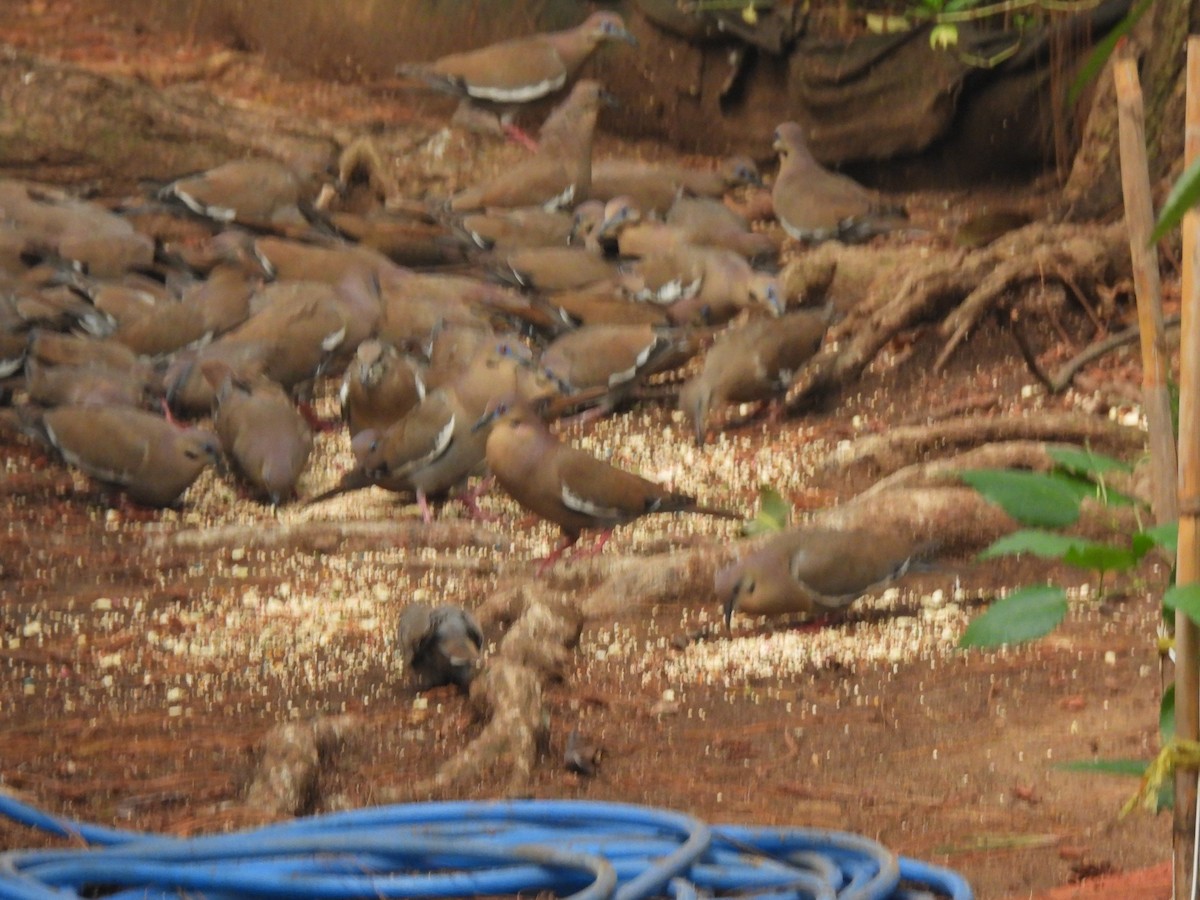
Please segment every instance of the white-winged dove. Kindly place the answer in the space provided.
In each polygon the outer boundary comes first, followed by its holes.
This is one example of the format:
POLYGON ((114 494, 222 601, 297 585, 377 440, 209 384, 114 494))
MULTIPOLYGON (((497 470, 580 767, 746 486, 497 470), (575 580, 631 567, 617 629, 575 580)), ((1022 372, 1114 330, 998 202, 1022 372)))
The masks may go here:
POLYGON ((715 578, 715 590, 722 603, 727 625, 736 610, 751 615, 772 615, 790 613, 817 615, 842 609, 873 587, 904 574, 915 556, 921 555, 913 541, 893 531, 835 530, 813 527, 800 527, 775 535, 763 546, 718 573, 715 578))
POLYGON ((701 169, 663 163, 649 163, 642 159, 608 158, 596 161, 593 167, 591 196, 604 202, 619 196, 628 196, 644 213, 664 215, 681 195, 718 198, 731 189, 744 185, 762 183, 754 162, 746 157, 735 156, 722 161, 716 169, 701 169))
POLYGON ((433 521, 427 499, 441 497, 465 483, 469 476, 482 468, 486 435, 472 431, 478 416, 473 417, 452 388, 440 388, 431 392, 408 414, 382 432, 362 431, 355 439, 355 453, 360 456, 359 465, 344 478, 341 487, 351 489, 373 484, 395 492, 415 494, 424 522, 433 521))
POLYGON ((602 94, 599 82, 585 79, 577 83, 543 129, 541 143, 536 153, 489 180, 461 191, 450 199, 449 208, 454 211, 470 211, 494 207, 508 208, 538 206, 551 210, 570 207, 586 199, 590 189, 593 134, 602 94))
MULTIPOLYGON (((637 44, 620 16, 613 12, 599 11, 574 28, 516 38, 473 50, 448 55, 430 63, 400 66, 400 73, 419 77, 437 88, 462 96, 467 100, 488 104, 501 110, 540 99, 562 89, 601 43, 616 40, 637 44)), ((507 126, 507 114, 501 119, 507 126)))
POLYGON ((474 245, 482 249, 491 249, 500 252, 542 246, 562 246, 568 243, 574 223, 573 215, 558 210, 548 211, 539 206, 509 209, 497 209, 465 215, 457 224, 474 245))
POLYGON ((48 366, 31 357, 25 363, 26 389, 31 403, 43 406, 98 406, 121 405, 139 407, 145 406, 151 395, 150 385, 137 369, 121 369, 101 364, 48 366))
POLYGON ((250 382, 237 378, 229 368, 219 363, 208 363, 203 368, 203 374, 215 388, 216 400, 213 424, 226 455, 255 495, 277 506, 292 498, 314 445, 310 427, 281 386, 262 375, 250 382))
POLYGON ((52 257, 68 262, 96 277, 116 277, 127 271, 151 266, 154 255, 154 243, 150 238, 137 232, 127 220, 96 204, 74 198, 54 188, 23 181, 0 179, 0 205, 7 228, 22 234, 21 255, 52 257))
POLYGON ((169 300, 146 307, 140 314, 125 317, 112 333, 111 338, 128 347, 140 356, 154 357, 166 355, 212 336, 212 332, 208 330, 203 310, 192 304, 177 300, 169 300))
POLYGON ((36 330, 29 337, 28 356, 48 366, 58 366, 62 365, 79 366, 101 365, 116 370, 135 372, 139 378, 150 381, 152 374, 150 367, 127 347, 109 339, 90 339, 82 336, 62 334, 50 331, 36 330))
POLYGON ((177 202, 194 214, 222 223, 234 222, 255 227, 278 225, 304 226, 308 223, 300 209, 304 198, 304 184, 295 171, 283 163, 265 159, 232 160, 206 171, 182 177, 163 187, 159 193, 160 199, 177 202))
POLYGON ((204 363, 218 363, 227 367, 241 380, 252 381, 264 373, 271 354, 271 345, 258 341, 235 341, 217 340, 205 346, 187 349, 174 355, 161 378, 167 406, 175 415, 198 416, 210 413, 216 401, 216 390, 203 375, 204 363))
POLYGON ((605 324, 645 324, 667 326, 671 324, 665 308, 651 302, 629 299, 618 286, 600 283, 581 290, 557 292, 546 297, 545 302, 563 316, 582 325, 605 324))
POLYGON ((604 217, 594 230, 595 240, 607 249, 615 248, 619 256, 636 258, 668 254, 683 246, 694 245, 725 249, 752 260, 777 256, 778 242, 768 234, 751 231, 743 218, 719 201, 710 198, 678 197, 668 211, 666 221, 646 217, 632 198, 622 195, 612 199, 604 206, 604 217))
POLYGON ((729 321, 744 309, 758 304, 774 314, 782 313, 784 305, 776 278, 770 274, 753 269, 745 258, 730 250, 678 243, 653 255, 642 258, 628 266, 636 298, 665 305, 670 322, 678 325, 693 324, 716 325, 729 321))
POLYGON ((543 350, 538 364, 567 393, 599 387, 610 390, 609 405, 614 404, 648 376, 682 365, 696 353, 697 345, 688 333, 644 324, 609 324, 584 326, 558 337, 543 350))
POLYGON ((771 400, 786 390, 795 371, 817 352, 826 330, 828 319, 824 311, 798 310, 776 318, 754 320, 723 334, 707 352, 701 371, 686 383, 680 393, 679 406, 692 424, 697 445, 703 445, 711 408, 723 404, 771 400))
POLYGON ((41 417, 40 427, 45 437, 67 462, 98 481, 120 488, 135 502, 151 507, 165 507, 174 504, 206 467, 219 459, 219 444, 215 435, 198 429, 181 429, 157 415, 127 406, 64 406, 46 411, 41 417))
POLYGON ((528 406, 499 407, 492 415, 495 419, 486 446, 487 466, 498 482, 522 507, 560 526, 564 538, 538 570, 543 573, 567 548, 575 544, 584 530, 600 530, 602 534, 592 552, 600 551, 613 528, 652 513, 689 512, 734 519, 741 518, 736 513, 699 504, 694 497, 675 492, 635 474, 616 467, 556 438, 537 414, 528 406))
POLYGON ((820 241, 832 239, 847 241, 864 240, 872 236, 902 226, 903 208, 888 205, 879 197, 850 178, 825 168, 813 157, 801 126, 793 121, 777 126, 774 136, 774 146, 780 157, 780 167, 771 192, 776 217, 789 236, 801 241, 820 241))
POLYGON ((272 236, 264 236, 252 240, 253 251, 277 280, 314 281, 336 286, 352 274, 370 271, 382 278, 387 273, 401 269, 381 253, 368 247, 342 243, 316 244, 272 236))
POLYGON ((581 246, 527 248, 500 254, 496 261, 505 268, 522 288, 538 291, 580 290, 599 283, 612 283, 618 274, 616 267, 599 254, 581 246))
POLYGON ((478 670, 479 654, 483 644, 483 634, 473 616, 459 606, 444 604, 434 607, 422 602, 413 602, 406 606, 398 619, 395 656, 403 665, 418 691, 452 683, 465 691, 478 670))
POLYGON ((722 202, 708 197, 691 197, 683 196, 676 200, 666 214, 666 224, 680 230, 688 243, 729 249, 749 259, 769 258, 778 255, 779 243, 769 234, 751 231, 745 219, 722 202))
POLYGON ((357 349, 354 359, 346 369, 340 391, 342 414, 352 438, 362 431, 369 429, 382 431, 403 417, 424 398, 426 389, 422 371, 412 359, 402 354, 390 343, 373 338, 362 342, 357 349))
POLYGON ((289 390, 305 384, 329 367, 336 354, 351 355, 359 342, 373 329, 379 316, 378 298, 372 296, 369 289, 351 277, 347 283, 336 287, 320 282, 273 282, 255 294, 251 302, 252 315, 241 325, 224 335, 217 343, 238 343, 261 347, 265 353, 263 372, 289 390))

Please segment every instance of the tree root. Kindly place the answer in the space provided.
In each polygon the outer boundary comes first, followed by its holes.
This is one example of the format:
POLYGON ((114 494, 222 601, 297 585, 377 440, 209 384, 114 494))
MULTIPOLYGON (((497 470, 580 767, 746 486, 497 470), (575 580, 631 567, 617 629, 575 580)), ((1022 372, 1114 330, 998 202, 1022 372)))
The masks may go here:
MULTIPOLYGON (((928 258, 913 258, 897 288, 891 266, 872 281, 865 297, 834 327, 822 349, 795 376, 784 400, 788 411, 797 411, 815 396, 845 384, 858 377, 884 347, 901 332, 923 322, 942 320, 941 332, 947 339, 935 368, 942 366, 984 315, 1016 292, 1047 282, 1060 283, 1092 313, 1086 300, 1100 285, 1118 280, 1130 267, 1122 223, 1102 227, 1032 223, 978 250, 936 253, 928 258)), ((818 286, 826 279, 827 263, 816 266, 801 262, 811 274, 784 271, 783 282, 803 289, 811 281, 818 286)))
MULTIPOLYGON (((399 546, 418 544, 427 547, 454 548, 468 546, 492 547, 505 540, 500 534, 466 521, 440 519, 427 524, 419 519, 405 520, 337 521, 319 520, 277 522, 267 529, 258 524, 244 525, 238 524, 209 528, 184 530, 150 537, 148 543, 154 548, 208 551, 220 548, 252 546, 258 548, 284 547, 329 552, 346 544, 361 544, 375 547, 388 544, 399 546)), ((455 560, 463 564, 474 565, 481 562, 477 560, 455 560)), ((439 565, 454 565, 449 561, 440 561, 439 565)))
POLYGON ((1136 451, 1145 445, 1145 432, 1085 413, 1047 413, 1032 416, 968 417, 948 420, 929 425, 903 427, 861 438, 847 449, 835 451, 826 461, 826 466, 841 469, 859 465, 868 466, 875 472, 888 473, 922 460, 935 451, 967 446, 976 447, 997 442, 1020 441, 1057 441, 1116 448, 1122 451, 1136 451))
POLYGON ((327 765, 352 731, 358 728, 358 720, 356 716, 319 717, 309 722, 283 723, 267 734, 261 745, 261 757, 246 795, 246 804, 250 809, 276 816, 295 816, 310 813, 317 803, 317 784, 322 767, 327 765))
MULTIPOLYGON (((543 683, 563 677, 585 620, 643 616, 661 604, 718 603, 711 587, 717 572, 735 557, 753 548, 762 538, 736 542, 715 541, 642 557, 580 561, 542 580, 520 579, 501 586, 475 613, 483 624, 513 623, 493 657, 472 686, 471 697, 490 717, 482 732, 463 751, 443 765, 434 778, 416 788, 419 793, 437 795, 476 781, 484 770, 510 771, 509 795, 525 794, 548 733, 543 683)), ((876 446, 855 455, 855 459, 887 463, 893 475, 846 503, 817 513, 811 524, 838 529, 880 529, 905 534, 916 544, 936 545, 939 554, 947 556, 975 553, 1018 526, 1006 513, 957 480, 955 473, 967 468, 1008 466, 1046 470, 1052 465, 1045 443, 1028 439, 981 446, 951 459, 900 468, 907 452, 932 444, 952 445, 1025 433, 1075 436, 1080 440, 1105 440, 1125 447, 1142 445, 1142 433, 1082 415, 1065 414, 1026 419, 960 420, 929 428, 911 428, 907 443, 872 439, 876 446)), ((1084 505, 1083 530, 1112 526, 1099 507, 1084 505)))
POLYGON ((568 597, 541 585, 526 583, 497 592, 504 595, 495 608, 480 609, 480 616, 485 622, 495 617, 497 611, 520 612, 490 662, 472 684, 471 699, 490 717, 482 732, 456 756, 441 766, 432 779, 415 787, 418 793, 441 793, 459 785, 475 783, 483 771, 496 769, 510 773, 506 794, 513 797, 527 792, 540 747, 546 744, 547 729, 542 685, 548 680, 561 679, 570 660, 570 651, 578 642, 583 619, 568 597))

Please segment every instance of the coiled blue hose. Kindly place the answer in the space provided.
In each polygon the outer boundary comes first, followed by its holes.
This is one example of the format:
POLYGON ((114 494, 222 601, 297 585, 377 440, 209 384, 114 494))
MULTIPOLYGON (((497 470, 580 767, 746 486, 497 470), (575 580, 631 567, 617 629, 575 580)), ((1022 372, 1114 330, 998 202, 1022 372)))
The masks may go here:
POLYGON ((56 818, 0 793, 0 815, 53 834, 84 839, 90 848, 0 853, 0 900, 46 900, 99 895, 117 900, 176 898, 184 890, 215 900, 230 898, 430 898, 546 892, 576 900, 639 900, 655 896, 686 900, 736 894, 740 900, 908 900, 938 897, 967 900, 973 896, 968 883, 953 871, 899 857, 865 837, 824 830, 713 826, 681 813, 626 804, 548 800, 426 803, 369 808, 289 821, 237 833, 182 839, 94 826, 56 818))

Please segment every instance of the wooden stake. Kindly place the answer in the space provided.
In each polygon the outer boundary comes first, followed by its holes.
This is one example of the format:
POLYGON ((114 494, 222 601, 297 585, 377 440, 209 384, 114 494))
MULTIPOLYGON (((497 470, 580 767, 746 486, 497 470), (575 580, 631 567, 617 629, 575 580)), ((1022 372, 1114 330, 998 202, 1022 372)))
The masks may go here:
POLYGON ((1126 225, 1128 230, 1138 311, 1143 371, 1143 404, 1149 427, 1153 514, 1156 522, 1173 521, 1177 514, 1176 481, 1177 465, 1167 380, 1167 357, 1156 252, 1149 244, 1154 222, 1145 142, 1144 110, 1136 63, 1127 49, 1119 48, 1113 69, 1117 93, 1120 153, 1126 225))
MULTIPOLYGON (((1197 213, 1193 207, 1184 217, 1180 364, 1180 397, 1178 498, 1180 513, 1176 580, 1180 585, 1200 581, 1200 392, 1200 295, 1197 282, 1198 226, 1197 213)), ((1175 619, 1176 668, 1175 673, 1176 734, 1179 738, 1193 741, 1200 737, 1200 628, 1185 614, 1177 611, 1175 619)), ((1189 897, 1193 874, 1194 824, 1197 811, 1197 770, 1181 767, 1176 771, 1174 823, 1174 880, 1176 897, 1189 897)), ((1191 163, 1200 152, 1200 39, 1190 38, 1188 42, 1185 141, 1185 166, 1191 163)))

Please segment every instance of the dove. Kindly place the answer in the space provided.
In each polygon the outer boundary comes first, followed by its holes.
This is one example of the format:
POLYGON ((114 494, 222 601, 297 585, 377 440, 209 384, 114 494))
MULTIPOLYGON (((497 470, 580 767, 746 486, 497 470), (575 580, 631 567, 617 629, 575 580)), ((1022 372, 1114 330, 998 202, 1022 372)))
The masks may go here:
POLYGON ((568 548, 576 543, 584 530, 600 530, 602 535, 591 552, 599 552, 615 527, 652 513, 689 512, 734 519, 742 518, 736 513, 699 504, 694 497, 677 492, 608 463, 557 439, 531 407, 501 405, 475 427, 491 422, 492 428, 485 447, 488 467, 498 483, 519 505, 559 526, 564 537, 557 548, 543 561, 538 574, 545 572, 568 548))
POLYGON ((800 527, 778 533, 759 548, 717 573, 714 586, 728 626, 735 611, 751 615, 769 615, 801 613, 813 616, 840 610, 874 587, 899 577, 907 571, 915 555, 925 555, 912 541, 896 533, 860 529, 840 531, 816 527, 800 527))
POLYGON ((447 684, 453 684, 464 690, 468 688, 477 671, 484 636, 473 616, 458 606, 445 604, 434 607, 422 602, 412 602, 405 607, 398 620, 395 656, 402 663, 419 691, 447 684))

